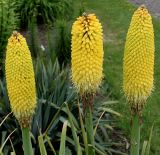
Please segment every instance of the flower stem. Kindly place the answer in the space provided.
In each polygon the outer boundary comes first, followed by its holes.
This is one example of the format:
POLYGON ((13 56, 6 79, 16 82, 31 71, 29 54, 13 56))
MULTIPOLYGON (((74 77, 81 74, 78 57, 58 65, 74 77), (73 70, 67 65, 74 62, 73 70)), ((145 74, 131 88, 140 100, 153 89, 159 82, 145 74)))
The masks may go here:
POLYGON ((130 155, 139 155, 140 140, 140 125, 139 118, 138 114, 135 114, 133 117, 132 122, 131 137, 131 146, 130 155))
POLYGON ((95 155, 94 146, 94 136, 93 127, 93 123, 92 110, 90 105, 87 105, 86 108, 85 122, 87 134, 88 144, 90 144, 93 146, 89 146, 88 149, 88 155, 95 155))
POLYGON ((24 128, 22 128, 22 135, 23 143, 24 155, 33 155, 33 151, 31 141, 30 134, 29 133, 30 131, 28 127, 24 128))

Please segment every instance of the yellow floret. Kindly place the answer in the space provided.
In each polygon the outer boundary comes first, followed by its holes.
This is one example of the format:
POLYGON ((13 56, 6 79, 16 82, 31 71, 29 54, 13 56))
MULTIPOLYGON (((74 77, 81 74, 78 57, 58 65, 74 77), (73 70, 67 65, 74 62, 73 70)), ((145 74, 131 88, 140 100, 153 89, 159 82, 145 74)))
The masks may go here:
POLYGON ((152 21, 151 17, 147 10, 144 6, 140 6, 134 13, 131 21, 126 40, 124 56, 123 73, 124 73, 123 86, 124 92, 127 99, 131 105, 131 108, 137 110, 137 111, 141 111, 147 98, 148 98, 153 89, 154 61, 154 35, 152 21))
POLYGON ((36 106, 36 92, 34 74, 33 66, 30 52, 25 39, 22 35, 16 32, 13 32, 12 36, 8 39, 8 43, 7 47, 5 64, 6 78, 7 87, 9 99, 10 100, 11 108, 15 116, 18 120, 22 128, 23 127, 27 127, 30 125, 32 116, 33 116, 34 110, 36 106))
POLYGON ((81 95, 85 93, 95 93, 97 89, 101 83, 103 75, 102 70, 103 72, 103 54, 104 56, 103 47, 103 40, 102 27, 99 21, 94 14, 88 14, 90 15, 85 15, 78 18, 77 19, 74 23, 72 27, 72 51, 71 56, 72 60, 71 61, 72 65, 71 69, 72 73, 72 80, 74 85, 77 89, 77 90, 81 95))

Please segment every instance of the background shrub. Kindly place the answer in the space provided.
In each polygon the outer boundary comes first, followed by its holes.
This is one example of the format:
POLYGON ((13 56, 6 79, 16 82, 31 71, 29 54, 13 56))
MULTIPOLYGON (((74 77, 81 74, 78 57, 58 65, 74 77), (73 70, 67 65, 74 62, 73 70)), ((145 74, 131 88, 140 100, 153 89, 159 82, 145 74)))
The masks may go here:
POLYGON ((19 7, 18 11, 20 12, 21 20, 21 24, 24 26, 28 24, 28 23, 32 18, 34 16, 36 17, 38 22, 40 23, 53 24, 53 23, 57 18, 61 18, 63 16, 68 19, 68 17, 69 19, 73 10, 72 5, 73 4, 72 0, 21 0, 23 1, 19 3, 19 7))
POLYGON ((11 34, 13 30, 14 30, 18 29, 19 21, 19 14, 14 11, 17 9, 17 3, 11 0, 1 0, 0 3, 0 71, 2 75, 2 64, 4 60, 3 61, 4 56, 4 52, 6 47, 7 40, 11 34))

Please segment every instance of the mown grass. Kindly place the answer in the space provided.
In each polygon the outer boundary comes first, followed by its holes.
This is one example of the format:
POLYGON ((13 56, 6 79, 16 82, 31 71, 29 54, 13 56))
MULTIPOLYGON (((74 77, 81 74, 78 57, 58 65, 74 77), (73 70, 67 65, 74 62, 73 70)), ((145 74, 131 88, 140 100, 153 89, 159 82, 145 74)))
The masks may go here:
MULTIPOLYGON (((123 59, 124 47, 126 35, 132 15, 137 7, 131 4, 125 0, 88 0, 85 4, 86 8, 86 12, 92 13, 95 12, 102 23, 104 31, 104 49, 105 53, 104 66, 104 71, 106 79, 105 82, 109 83, 113 98, 119 100, 119 104, 115 105, 115 110, 122 113, 124 117, 118 121, 118 127, 122 128, 128 138, 129 138, 130 134, 129 129, 130 131, 130 125, 129 110, 125 100, 124 95, 122 89, 123 67, 122 69, 123 59)), ((153 19, 154 28, 155 34, 155 44, 156 48, 155 53, 155 87, 154 91, 152 95, 148 100, 146 107, 144 111, 143 118, 142 134, 141 143, 149 136, 149 132, 154 121, 154 129, 153 136, 151 144, 151 154, 157 155, 160 154, 160 116, 160 58, 160 23, 157 19, 153 19)))

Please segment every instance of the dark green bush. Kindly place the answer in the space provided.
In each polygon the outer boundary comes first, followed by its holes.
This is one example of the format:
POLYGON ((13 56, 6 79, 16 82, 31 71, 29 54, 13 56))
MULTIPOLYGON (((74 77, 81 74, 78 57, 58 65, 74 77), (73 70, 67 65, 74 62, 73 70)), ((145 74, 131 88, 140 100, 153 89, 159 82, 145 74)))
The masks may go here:
POLYGON ((30 21, 33 16, 36 16, 39 23, 45 23, 50 24, 54 22, 56 20, 54 19, 60 18, 63 16, 68 19, 68 17, 69 19, 73 9, 72 8, 72 0, 22 0, 21 2, 20 0, 19 10, 21 17, 21 23, 23 26, 27 25, 29 21, 30 21))

